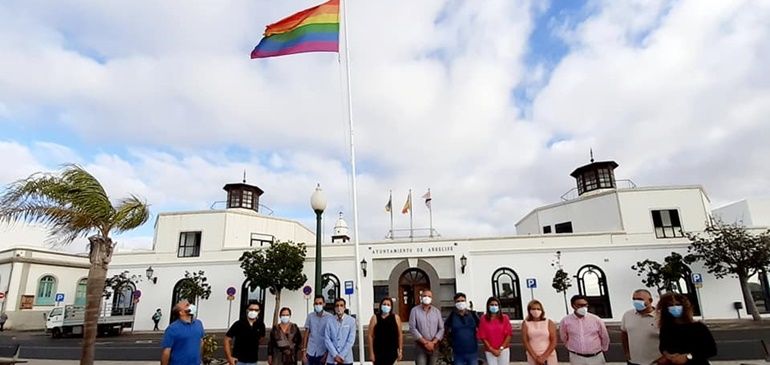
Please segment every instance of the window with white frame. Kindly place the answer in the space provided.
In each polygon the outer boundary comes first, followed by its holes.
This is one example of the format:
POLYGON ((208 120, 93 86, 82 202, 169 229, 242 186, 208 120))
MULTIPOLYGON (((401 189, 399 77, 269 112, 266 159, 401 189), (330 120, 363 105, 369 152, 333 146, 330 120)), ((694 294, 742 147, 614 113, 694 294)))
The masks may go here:
POLYGON ((201 236, 201 231, 194 231, 192 232, 181 232, 180 234, 178 250, 178 257, 196 257, 200 256, 201 236))
POLYGON ((651 212, 655 233, 657 238, 667 238, 684 237, 679 216, 677 209, 670 209, 668 210, 654 210, 651 212))

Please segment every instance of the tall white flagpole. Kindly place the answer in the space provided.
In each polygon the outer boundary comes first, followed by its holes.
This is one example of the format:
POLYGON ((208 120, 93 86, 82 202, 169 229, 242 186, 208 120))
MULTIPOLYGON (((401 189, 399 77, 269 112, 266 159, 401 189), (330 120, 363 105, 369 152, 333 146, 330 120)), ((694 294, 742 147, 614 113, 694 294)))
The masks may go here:
POLYGON ((432 197, 430 192, 430 188, 428 188, 428 191, 427 196, 429 200, 428 199, 427 206, 429 210, 429 215, 430 233, 429 235, 431 239, 432 238, 434 237, 433 229, 432 212, 432 197))
POLYGON ((364 349, 365 345, 363 327, 364 318, 362 318, 363 308, 361 277, 359 241, 357 189, 356 174, 354 135, 354 130, 352 98, 349 47, 348 30, 349 25, 347 17, 347 8, 344 0, 340 0, 343 22, 341 31, 344 31, 344 55, 346 75, 346 84, 348 115, 350 138, 350 155, 352 186, 353 215, 355 264, 355 275, 356 279, 355 286, 356 290, 357 322, 357 327, 359 347, 359 363, 365 363, 365 353, 364 349))
POLYGON ((389 200, 390 208, 390 240, 394 239, 394 222, 393 213, 392 194, 392 190, 390 190, 389 200))

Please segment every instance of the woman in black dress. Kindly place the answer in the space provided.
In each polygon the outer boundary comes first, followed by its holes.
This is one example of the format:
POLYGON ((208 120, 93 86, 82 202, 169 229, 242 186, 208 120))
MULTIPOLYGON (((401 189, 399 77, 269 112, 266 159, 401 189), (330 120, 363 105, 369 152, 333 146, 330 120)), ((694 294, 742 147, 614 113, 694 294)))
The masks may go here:
POLYGON ((698 321, 694 321, 692 305, 687 297, 678 293, 667 293, 661 296, 657 307, 660 331, 660 339, 659 348, 664 357, 659 363, 682 365, 710 365, 708 359, 716 355, 717 351, 714 339, 706 325, 698 321))
POLYGON ((397 361, 402 360, 403 337, 401 329, 401 322, 398 316, 392 312, 392 300, 389 298, 383 298, 380 303, 379 312, 372 316, 369 325, 369 333, 368 337, 369 353, 370 360, 376 365, 392 365, 397 361))

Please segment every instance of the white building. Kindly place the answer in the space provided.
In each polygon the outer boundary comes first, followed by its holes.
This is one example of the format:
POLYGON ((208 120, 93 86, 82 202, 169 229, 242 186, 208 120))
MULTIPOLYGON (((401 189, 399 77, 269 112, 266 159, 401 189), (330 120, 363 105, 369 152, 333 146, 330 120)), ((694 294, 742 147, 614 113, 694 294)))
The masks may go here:
MULTIPOLYGON (((517 235, 482 238, 434 238, 361 242, 361 252, 366 269, 355 290, 361 289, 364 303, 360 309, 350 302, 352 312, 368 319, 382 297, 394 297, 396 311, 405 319, 409 309, 417 302, 421 291, 429 288, 434 291, 434 303, 447 312, 453 307, 452 296, 459 291, 466 293, 476 310, 483 310, 487 298, 493 295, 501 299, 503 310, 516 320, 521 319, 522 309, 532 297, 541 300, 549 316, 557 320, 565 314, 564 298, 550 287, 555 270, 552 264, 558 251, 562 267, 574 276, 568 296, 580 293, 588 296, 592 311, 611 321, 618 321, 625 310, 629 309, 631 292, 643 285, 631 265, 648 258, 660 261, 673 251, 685 253, 688 242, 681 231, 701 232, 712 213, 708 197, 701 186, 639 187, 624 182, 620 188, 614 176, 615 162, 593 162, 574 171, 577 195, 564 194, 561 202, 534 209, 516 224, 517 235), (529 290, 526 286, 527 279, 536 279, 537 287, 529 290)), ((308 251, 304 270, 310 286, 314 282, 315 234, 297 222, 259 214, 259 197, 263 192, 255 186, 244 184, 225 185, 228 196, 227 209, 189 212, 162 213, 158 216, 152 251, 119 253, 114 256, 109 276, 125 271, 144 276, 151 266, 153 279, 146 278, 113 299, 113 307, 136 312, 136 330, 151 330, 154 310, 160 307, 167 319, 171 307, 178 297, 177 289, 186 271, 204 271, 212 290, 211 298, 198 301, 200 317, 208 329, 224 329, 241 314, 241 309, 250 300, 262 301, 269 319, 274 307, 274 295, 263 290, 248 290, 238 259, 244 251, 263 248, 277 240, 308 243, 308 251), (130 298, 134 289, 142 291, 138 304, 118 298, 130 298), (235 301, 228 301, 226 289, 236 287, 235 301)), ((344 281, 354 281, 356 266, 346 224, 340 216, 335 226, 333 240, 323 246, 323 270, 329 284, 320 291, 329 299, 344 295, 344 281)), ((696 264, 691 271, 703 273, 705 280, 698 310, 710 318, 737 318, 733 302, 743 302, 737 279, 714 279, 696 264)), ((303 324, 310 298, 299 292, 283 292, 281 305, 293 308, 295 322, 303 324)), ((753 288, 761 311, 768 312, 767 275, 762 274, 753 288)), ((680 290, 696 301, 694 286, 683 277, 680 290)), ((23 293, 37 293, 35 278, 29 279, 32 287, 18 286, 23 293)), ((770 214, 755 211, 751 222, 765 222, 770 214)), ((69 304, 77 297, 72 294, 64 303, 69 304)), ((78 279, 73 277, 70 285, 74 288, 78 279)))

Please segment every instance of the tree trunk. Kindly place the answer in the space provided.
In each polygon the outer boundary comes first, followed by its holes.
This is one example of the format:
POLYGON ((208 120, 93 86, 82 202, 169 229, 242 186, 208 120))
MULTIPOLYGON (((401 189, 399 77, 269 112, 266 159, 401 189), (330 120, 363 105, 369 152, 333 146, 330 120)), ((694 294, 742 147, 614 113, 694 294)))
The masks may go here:
POLYGON ((273 318, 272 325, 273 326, 278 323, 278 317, 280 312, 281 294, 281 290, 276 290, 275 299, 275 305, 273 318))
POLYGON ((92 365, 94 362, 95 342, 97 334, 97 327, 104 290, 108 266, 111 260, 113 252, 113 245, 112 241, 109 237, 93 236, 89 238, 89 255, 91 266, 89 270, 87 288, 87 299, 84 320, 83 342, 81 356, 80 365, 92 365))
POLYGON ((754 321, 760 321, 761 317, 757 308, 755 302, 748 286, 748 278, 743 275, 739 275, 739 280, 743 297, 746 307, 747 312, 751 313, 752 317, 754 321))
POLYGON ((569 312, 569 307, 567 301, 566 289, 563 293, 563 297, 564 301, 565 311, 566 315, 569 315, 570 311, 569 312))

